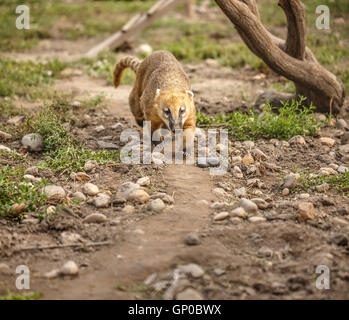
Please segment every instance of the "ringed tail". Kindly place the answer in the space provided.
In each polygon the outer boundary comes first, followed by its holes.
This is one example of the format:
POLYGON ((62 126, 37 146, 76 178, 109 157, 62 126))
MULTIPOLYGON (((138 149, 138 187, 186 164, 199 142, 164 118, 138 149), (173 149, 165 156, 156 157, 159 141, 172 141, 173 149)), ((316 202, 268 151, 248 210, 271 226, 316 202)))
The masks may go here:
POLYGON ((113 74, 113 84, 116 89, 120 84, 122 76, 123 71, 127 68, 130 68, 136 73, 138 69, 141 62, 138 58, 132 56, 128 56, 121 58, 121 59, 115 66, 113 74))

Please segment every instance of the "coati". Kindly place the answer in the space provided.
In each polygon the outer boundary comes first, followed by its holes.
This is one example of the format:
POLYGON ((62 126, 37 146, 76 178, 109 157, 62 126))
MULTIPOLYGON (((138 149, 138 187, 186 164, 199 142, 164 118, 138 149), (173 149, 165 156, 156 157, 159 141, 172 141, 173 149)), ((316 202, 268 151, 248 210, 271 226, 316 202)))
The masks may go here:
POLYGON ((150 55, 145 60, 141 61, 135 57, 129 56, 124 57, 116 64, 113 75, 113 83, 116 88, 119 86, 124 69, 131 68, 136 74, 136 80, 129 97, 129 104, 132 112, 138 125, 142 126, 144 120, 150 121, 152 135, 157 130, 161 128, 169 129, 173 134, 178 129, 183 129, 184 136, 183 140, 186 151, 191 151, 196 125, 196 114, 194 102, 194 95, 191 89, 189 81, 181 65, 171 53, 166 51, 157 51, 150 55))

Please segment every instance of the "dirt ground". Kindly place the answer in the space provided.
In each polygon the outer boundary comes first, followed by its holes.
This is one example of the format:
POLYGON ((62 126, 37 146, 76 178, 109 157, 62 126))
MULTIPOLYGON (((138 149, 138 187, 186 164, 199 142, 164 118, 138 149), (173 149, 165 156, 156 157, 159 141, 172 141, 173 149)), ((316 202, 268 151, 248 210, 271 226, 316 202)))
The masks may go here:
MULTIPOLYGON (((253 143, 233 142, 229 145, 229 169, 223 176, 211 176, 208 168, 200 168, 195 165, 127 165, 99 166, 89 173, 92 183, 111 195, 111 204, 105 208, 97 208, 87 200, 69 211, 64 209, 38 223, 14 224, 6 220, 0 220, 0 262, 10 267, 0 271, 0 294, 9 289, 15 292, 16 266, 25 264, 31 271, 30 291, 41 292, 43 299, 178 299, 187 288, 194 288, 189 298, 216 299, 349 299, 349 199, 343 192, 331 189, 323 193, 313 189, 299 190, 283 196, 283 178, 293 171, 306 169, 312 174, 332 164, 344 165, 340 148, 344 130, 326 126, 314 137, 305 137, 305 144, 275 140, 258 140, 253 143), (161 192, 174 197, 174 204, 168 203, 162 213, 149 212, 144 204, 136 204, 134 212, 126 212, 122 209, 131 203, 118 200, 116 194, 119 186, 126 181, 134 182, 147 175, 152 183, 144 189, 154 197, 161 192), (230 212, 238 206, 239 198, 233 190, 246 187, 245 199, 260 198, 265 201, 254 215, 264 219, 256 220, 231 215, 220 221, 213 219, 218 212, 230 212), (244 175, 238 179, 233 172, 232 156, 246 156, 254 147, 259 149, 267 156, 249 165, 237 163, 244 175), (70 259, 80 267, 78 275, 47 279, 45 273, 60 267, 70 259), (326 265, 330 271, 330 289, 322 290, 316 288, 316 267, 326 265), (298 204, 303 201, 314 204, 315 219, 298 222, 298 204), (82 219, 94 212, 103 213, 108 219, 101 223, 84 223, 82 219), (82 246, 37 250, 17 250, 29 246, 46 246, 76 243, 82 246), (334 147, 325 146, 319 141, 320 136, 334 138, 334 147), (175 280, 177 270, 188 264, 192 270, 180 273, 179 281, 175 280), (107 242, 108 244, 96 247, 85 246, 89 242, 107 242), (79 235, 79 240, 70 240, 70 234, 79 235), (188 235, 195 240, 188 242, 188 235)), ((274 74, 261 77, 259 73, 249 68, 234 70, 218 66, 214 61, 208 60, 198 64, 184 65, 192 83, 197 109, 209 115, 245 109, 274 82, 284 80, 274 74)), ((71 94, 78 99, 106 94, 106 108, 81 114, 70 130, 73 135, 92 149, 99 149, 97 141, 105 139, 121 148, 120 136, 121 130, 110 128, 116 123, 122 123, 125 128, 137 128, 128 106, 128 95, 132 86, 124 85, 115 90, 104 81, 81 74, 55 81, 54 88, 58 91, 71 94), (106 130, 96 133, 95 127, 103 124, 106 130)), ((14 55, 19 59, 33 59, 57 55, 61 60, 71 61, 91 46, 92 42, 70 43, 44 41, 38 48, 29 53, 14 55)), ((48 178, 51 182, 64 188, 68 195, 81 190, 83 182, 73 180, 67 175, 55 175, 48 170, 39 170, 36 176, 48 178)), ((13 141, 6 145, 12 149, 20 149, 20 141, 13 141)), ((40 155, 31 154, 30 159, 35 165, 40 155)), ((39 103, 26 107, 36 107, 39 103)))

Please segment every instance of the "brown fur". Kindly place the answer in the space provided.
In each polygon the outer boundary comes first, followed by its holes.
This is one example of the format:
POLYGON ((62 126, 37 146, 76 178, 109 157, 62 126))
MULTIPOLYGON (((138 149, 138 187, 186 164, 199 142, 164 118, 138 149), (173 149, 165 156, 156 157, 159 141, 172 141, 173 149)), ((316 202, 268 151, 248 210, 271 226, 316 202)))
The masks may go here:
POLYGON ((122 72, 125 68, 130 67, 136 72, 136 80, 129 98, 129 102, 131 110, 138 124, 142 125, 143 120, 151 121, 151 128, 152 133, 158 129, 169 127, 169 122, 164 113, 165 108, 170 109, 176 128, 183 128, 186 135, 190 135, 190 139, 193 139, 194 132, 196 125, 196 112, 188 78, 180 64, 172 54, 166 51, 158 51, 149 56, 141 63, 137 58, 131 57, 126 57, 120 60, 115 67, 114 74, 114 84, 116 88, 120 83, 122 72), (181 107, 185 107, 185 113, 179 111, 181 107), (159 88, 159 94, 156 93, 159 88))

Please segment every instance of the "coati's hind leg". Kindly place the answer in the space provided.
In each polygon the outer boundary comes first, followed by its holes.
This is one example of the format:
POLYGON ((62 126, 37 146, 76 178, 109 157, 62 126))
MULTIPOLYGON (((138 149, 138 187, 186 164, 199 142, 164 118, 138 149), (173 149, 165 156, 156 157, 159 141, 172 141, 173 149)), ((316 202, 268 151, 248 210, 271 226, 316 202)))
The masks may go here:
POLYGON ((136 123, 140 126, 143 126, 144 115, 140 105, 140 99, 137 93, 137 91, 134 86, 131 92, 129 98, 129 103, 131 111, 135 118, 136 123))

